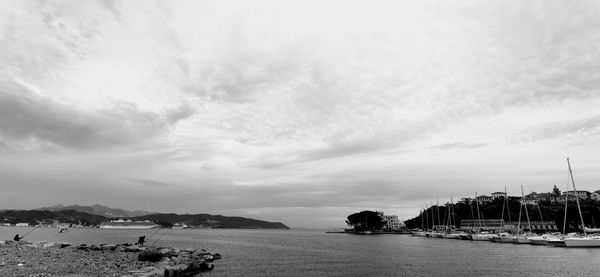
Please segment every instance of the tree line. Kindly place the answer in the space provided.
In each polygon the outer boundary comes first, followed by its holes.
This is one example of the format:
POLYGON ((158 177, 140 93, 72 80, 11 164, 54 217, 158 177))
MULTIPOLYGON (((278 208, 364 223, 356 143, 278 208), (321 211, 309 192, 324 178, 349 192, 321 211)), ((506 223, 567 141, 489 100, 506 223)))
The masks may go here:
MULTIPOLYGON (((456 227, 459 227, 462 220, 475 219, 504 219, 504 221, 518 221, 521 202, 517 199, 513 199, 509 197, 506 202, 504 198, 495 199, 487 203, 481 203, 477 206, 475 202, 466 203, 462 202, 450 204, 429 207, 416 217, 405 221, 408 228, 413 229, 424 227, 426 229, 431 229, 433 225, 446 225, 447 222, 455 222, 456 227)), ((554 221, 559 230, 563 230, 565 213, 565 203, 553 203, 541 202, 536 205, 523 205, 521 208, 521 222, 527 222, 525 208, 531 221, 554 221)), ((587 227, 600 227, 600 204, 592 200, 580 200, 580 204, 582 215, 584 222, 587 227)), ((581 231, 581 222, 577 206, 574 201, 569 201, 567 206, 566 227, 567 232, 581 231)))

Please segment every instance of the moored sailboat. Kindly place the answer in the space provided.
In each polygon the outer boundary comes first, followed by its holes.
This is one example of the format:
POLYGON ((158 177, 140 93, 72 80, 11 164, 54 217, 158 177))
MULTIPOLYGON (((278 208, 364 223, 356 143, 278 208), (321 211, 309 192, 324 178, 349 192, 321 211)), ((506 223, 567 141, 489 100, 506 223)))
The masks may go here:
MULTIPOLYGON (((565 243, 567 247, 600 247, 600 235, 587 236, 586 231, 585 225, 583 217, 579 203, 579 197, 575 195, 575 199, 577 204, 579 214, 584 235, 583 237, 568 237, 564 239, 564 243, 565 243)), ((568 157, 567 160, 569 173, 571 180, 573 186, 574 192, 577 192, 572 171, 568 157)))

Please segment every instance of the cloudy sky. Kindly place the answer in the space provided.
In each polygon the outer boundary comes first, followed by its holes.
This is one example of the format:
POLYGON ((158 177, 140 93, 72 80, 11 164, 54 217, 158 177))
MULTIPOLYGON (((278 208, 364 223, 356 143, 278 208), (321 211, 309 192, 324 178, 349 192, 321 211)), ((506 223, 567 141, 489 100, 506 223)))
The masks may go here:
POLYGON ((503 190, 506 185, 509 194, 520 194, 520 184, 528 191, 547 192, 556 184, 563 190, 567 183, 566 157, 571 157, 577 189, 600 190, 600 3, 596 1, 389 1, 32 1, 6 0, 0 3, 0 209, 26 209, 58 204, 102 204, 120 208, 168 212, 207 213, 242 216, 281 222, 293 227, 318 227, 343 226, 346 215, 365 209, 379 210, 408 219, 427 203, 503 190))

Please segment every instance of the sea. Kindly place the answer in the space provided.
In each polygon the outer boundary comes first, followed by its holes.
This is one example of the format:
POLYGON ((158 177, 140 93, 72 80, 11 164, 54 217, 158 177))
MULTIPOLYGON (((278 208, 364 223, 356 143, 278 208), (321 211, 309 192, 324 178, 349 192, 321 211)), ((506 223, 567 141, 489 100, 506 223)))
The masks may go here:
POLYGON ((600 276, 600 248, 594 249, 561 248, 547 246, 504 244, 481 241, 471 241, 436 239, 393 234, 370 235, 332 234, 319 230, 292 230, 184 229, 180 230, 166 229, 133 230, 119 229, 72 228, 66 233, 59 233, 57 228, 8 227, 3 225, 0 229, 0 240, 10 240, 18 233, 23 235, 32 230, 24 239, 31 242, 42 241, 60 241, 91 244, 136 242, 138 236, 146 235, 148 245, 166 246, 184 248, 192 247, 204 249, 212 253, 220 253, 224 259, 216 261, 214 270, 199 276, 600 276))

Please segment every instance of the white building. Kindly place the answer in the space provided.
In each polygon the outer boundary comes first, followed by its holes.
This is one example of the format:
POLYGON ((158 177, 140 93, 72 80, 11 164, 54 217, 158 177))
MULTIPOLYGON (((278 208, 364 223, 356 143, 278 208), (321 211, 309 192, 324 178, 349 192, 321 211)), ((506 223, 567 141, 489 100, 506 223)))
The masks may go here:
POLYGON ((524 198, 526 199, 519 201, 523 204, 528 205, 538 205, 539 199, 535 198, 527 197, 524 198))
POLYGON ((386 221, 386 225, 385 225, 384 229, 389 230, 399 230, 402 226, 402 225, 397 215, 384 215, 384 213, 383 212, 379 212, 379 216, 384 220, 386 221))
POLYGON ((578 197, 579 199, 583 199, 585 200, 589 199, 590 195, 590 192, 581 190, 577 190, 579 191, 567 191, 563 192, 563 195, 570 195, 570 196, 574 195, 578 197))
POLYGON ((491 194, 492 199, 497 199, 504 198, 506 197, 506 193, 502 192, 495 192, 491 194))
POLYGON ((484 195, 479 195, 481 196, 477 196, 476 199, 479 203, 487 203, 492 201, 492 197, 484 195))
POLYGON ((597 191, 596 191, 590 194, 590 198, 595 201, 600 201, 600 190, 599 190, 597 191))

